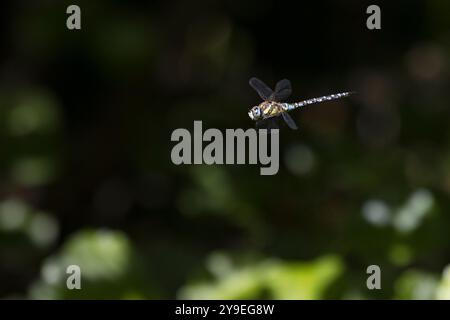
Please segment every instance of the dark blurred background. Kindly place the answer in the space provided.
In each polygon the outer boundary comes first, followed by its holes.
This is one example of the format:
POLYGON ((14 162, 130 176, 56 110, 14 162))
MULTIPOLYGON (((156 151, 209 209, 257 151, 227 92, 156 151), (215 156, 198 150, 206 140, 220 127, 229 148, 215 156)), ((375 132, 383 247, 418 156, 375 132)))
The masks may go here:
POLYGON ((253 1, 21 1, 2 2, 0 14, 0 298, 58 299, 75 298, 159 299, 163 298, 234 299, 241 298, 302 299, 450 299, 450 197, 449 57, 450 45, 450 1, 392 1, 288 2, 263 0, 253 1), (273 86, 278 79, 289 78, 294 86, 291 102, 343 91, 358 91, 352 98, 319 104, 291 113, 299 126, 298 132, 283 128, 280 135, 280 170, 276 176, 259 176, 259 165, 174 166, 170 159, 172 130, 179 128, 193 129, 193 120, 202 120, 204 128, 252 128, 246 111, 261 100, 247 83, 255 75, 273 86), (83 289, 70 291, 66 287, 66 266, 73 264, 81 266, 83 289), (372 3, 381 6, 382 30, 366 29, 366 7, 372 3), (82 30, 68 31, 66 9, 71 3, 81 6, 82 30), (382 290, 368 290, 366 268, 374 263, 382 270, 382 290))

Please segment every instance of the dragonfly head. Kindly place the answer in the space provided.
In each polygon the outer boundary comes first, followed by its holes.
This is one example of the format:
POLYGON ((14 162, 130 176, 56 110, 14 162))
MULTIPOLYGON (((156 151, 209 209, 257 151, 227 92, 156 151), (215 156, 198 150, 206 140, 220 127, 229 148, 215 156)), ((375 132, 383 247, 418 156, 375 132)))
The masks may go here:
POLYGON ((258 106, 254 106, 248 113, 248 114, 251 119, 256 121, 257 120, 261 119, 262 115, 262 112, 260 107, 258 106))

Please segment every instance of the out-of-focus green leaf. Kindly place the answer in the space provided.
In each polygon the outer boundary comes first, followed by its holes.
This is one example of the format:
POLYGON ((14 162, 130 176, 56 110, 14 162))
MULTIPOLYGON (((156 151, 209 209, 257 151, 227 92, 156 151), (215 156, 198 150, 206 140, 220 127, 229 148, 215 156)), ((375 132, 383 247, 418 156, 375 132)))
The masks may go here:
POLYGON ((146 276, 140 268, 136 267, 136 261, 131 244, 127 237, 121 232, 105 230, 86 230, 73 235, 63 246, 60 253, 46 259, 41 270, 41 278, 30 289, 30 298, 40 299, 77 298, 83 299, 96 298, 129 298, 133 299, 150 297, 148 291, 151 287, 150 283, 145 283, 146 276), (81 289, 68 290, 66 281, 70 274, 66 274, 67 266, 76 265, 81 269, 81 289))
POLYGON ((436 298, 440 300, 450 300, 450 266, 447 266, 444 270, 443 274, 436 292, 436 298))
POLYGON ((421 300, 434 299, 436 288, 438 284, 438 280, 436 276, 422 271, 416 270, 408 270, 403 273, 397 280, 395 286, 395 296, 397 299, 416 300, 421 300))
POLYGON ((310 262, 285 262, 277 260, 269 260, 234 270, 223 277, 211 283, 201 283, 188 285, 181 289, 179 298, 194 299, 255 299, 263 297, 268 297, 276 299, 318 299, 323 298, 323 294, 326 289, 344 270, 343 264, 339 258, 334 256, 326 256, 310 262))

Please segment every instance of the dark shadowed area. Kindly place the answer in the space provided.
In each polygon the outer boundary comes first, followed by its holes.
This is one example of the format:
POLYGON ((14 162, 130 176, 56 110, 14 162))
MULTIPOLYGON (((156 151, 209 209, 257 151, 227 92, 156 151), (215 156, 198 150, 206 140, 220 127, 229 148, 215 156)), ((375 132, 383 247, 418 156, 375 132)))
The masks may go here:
POLYGON ((322 2, 242 1, 93 1, 21 0, 0 5, 0 298, 51 299, 175 299, 450 299, 450 81, 450 1, 380 1, 382 30, 366 29, 366 8, 372 2, 358 1, 322 2), (280 167, 277 176, 260 176, 260 165, 173 165, 171 133, 179 127, 193 132, 194 120, 203 120, 203 128, 254 128, 246 112, 262 100, 247 83, 254 75, 272 86, 281 78, 291 79, 293 92, 289 100, 293 102, 343 91, 357 91, 355 96, 298 109, 290 113, 300 130, 280 129, 280 167), (66 28, 66 7, 72 3, 81 6, 82 30, 72 32, 66 28), (368 290, 366 268, 374 264, 381 268, 382 290, 368 290), (70 265, 80 265, 82 290, 68 290, 66 269, 70 265))

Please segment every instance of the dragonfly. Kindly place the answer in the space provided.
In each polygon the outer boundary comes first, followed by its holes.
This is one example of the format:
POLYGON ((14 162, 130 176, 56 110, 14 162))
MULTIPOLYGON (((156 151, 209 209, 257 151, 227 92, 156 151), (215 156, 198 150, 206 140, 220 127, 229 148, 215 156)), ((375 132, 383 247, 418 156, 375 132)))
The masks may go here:
POLYGON ((288 112, 304 106, 347 97, 355 92, 345 92, 328 95, 293 103, 286 103, 282 102, 290 96, 292 92, 291 82, 287 79, 284 79, 277 82, 274 91, 267 86, 264 82, 254 76, 249 81, 250 86, 255 90, 264 101, 258 105, 251 108, 248 113, 249 117, 256 122, 257 127, 266 127, 270 129, 278 129, 277 119, 282 117, 288 127, 294 130, 298 129, 297 125, 288 112))

